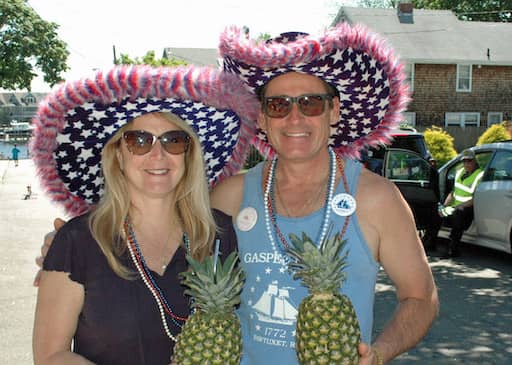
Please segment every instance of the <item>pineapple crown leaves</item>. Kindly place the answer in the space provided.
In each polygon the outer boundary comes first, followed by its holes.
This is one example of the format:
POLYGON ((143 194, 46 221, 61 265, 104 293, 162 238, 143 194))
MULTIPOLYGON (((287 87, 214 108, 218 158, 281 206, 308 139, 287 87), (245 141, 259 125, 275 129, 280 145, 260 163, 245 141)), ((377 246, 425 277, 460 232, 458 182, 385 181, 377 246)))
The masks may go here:
POLYGON ((288 266, 289 270, 293 273, 293 278, 302 280, 303 285, 307 287, 310 292, 314 294, 323 293, 337 293, 340 289, 345 279, 345 274, 344 270, 347 265, 346 260, 348 252, 340 256, 340 254, 347 241, 342 239, 339 233, 335 234, 332 238, 328 239, 332 230, 332 225, 327 235, 318 248, 308 235, 302 232, 302 239, 294 234, 290 234, 290 238, 292 245, 288 246, 287 252, 292 259, 288 266))
POLYGON ((180 274, 182 280, 182 284, 189 288, 185 290, 185 294, 192 296, 194 299, 192 306, 196 309, 209 314, 227 313, 232 311, 235 306, 240 303, 240 295, 244 282, 245 275, 240 265, 238 265, 238 256, 237 252, 233 252, 224 259, 223 263, 221 259, 216 262, 213 256, 208 256, 201 262, 197 261, 188 254, 186 257, 191 269, 180 274))

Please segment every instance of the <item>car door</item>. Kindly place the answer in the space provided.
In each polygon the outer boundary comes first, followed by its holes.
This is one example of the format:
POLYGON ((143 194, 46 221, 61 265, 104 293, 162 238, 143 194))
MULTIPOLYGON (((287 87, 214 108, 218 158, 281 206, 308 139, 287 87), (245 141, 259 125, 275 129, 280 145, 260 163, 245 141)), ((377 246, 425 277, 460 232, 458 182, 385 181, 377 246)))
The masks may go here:
POLYGON ((391 148, 387 150, 384 157, 383 170, 383 175, 396 184, 413 212, 418 229, 427 229, 432 223, 432 217, 437 215, 437 204, 439 200, 438 177, 437 171, 427 160, 417 153, 407 150, 391 148))
POLYGON ((510 234, 510 223, 512 220, 512 151, 506 150, 498 150, 494 155, 487 168, 481 182, 475 192, 474 198, 475 226, 479 237, 501 242, 505 245, 508 245, 510 234))

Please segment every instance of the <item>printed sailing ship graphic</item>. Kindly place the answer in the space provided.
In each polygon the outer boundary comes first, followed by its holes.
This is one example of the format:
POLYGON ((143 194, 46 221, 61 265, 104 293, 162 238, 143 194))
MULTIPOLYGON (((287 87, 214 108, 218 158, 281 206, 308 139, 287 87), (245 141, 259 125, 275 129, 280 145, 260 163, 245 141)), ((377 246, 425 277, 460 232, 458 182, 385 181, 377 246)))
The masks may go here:
POLYGON ((276 323, 286 325, 293 325, 296 319, 297 314, 297 310, 290 301, 289 290, 286 288, 278 288, 278 281, 273 281, 263 293, 261 297, 257 301, 253 307, 259 320, 268 323, 276 323))

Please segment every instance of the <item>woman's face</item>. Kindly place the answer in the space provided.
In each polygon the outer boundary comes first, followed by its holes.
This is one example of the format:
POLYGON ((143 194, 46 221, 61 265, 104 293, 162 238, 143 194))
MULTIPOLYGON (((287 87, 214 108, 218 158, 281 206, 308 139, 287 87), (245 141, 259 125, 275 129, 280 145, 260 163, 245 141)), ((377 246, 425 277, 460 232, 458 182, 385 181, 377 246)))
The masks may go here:
MULTIPOLYGON (((140 200, 151 199, 174 199, 174 191, 184 174, 185 168, 185 153, 176 154, 172 154, 166 151, 162 146, 160 140, 156 141, 149 152, 142 155, 138 155, 131 152, 128 148, 126 140, 122 137, 120 143, 120 147, 118 155, 120 165, 126 179, 129 194, 132 201, 136 202, 140 200)), ((150 133, 157 137, 168 131, 178 131, 182 130, 159 114, 155 113, 150 113, 134 119, 126 131, 145 131, 150 133)))

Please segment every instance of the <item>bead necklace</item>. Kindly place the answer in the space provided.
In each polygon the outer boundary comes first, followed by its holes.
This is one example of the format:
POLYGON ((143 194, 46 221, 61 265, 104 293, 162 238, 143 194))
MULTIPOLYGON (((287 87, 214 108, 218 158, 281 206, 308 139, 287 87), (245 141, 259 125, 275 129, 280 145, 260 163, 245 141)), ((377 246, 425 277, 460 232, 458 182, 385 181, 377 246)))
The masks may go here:
MULTIPOLYGON (((285 249, 289 246, 285 238, 277 224, 273 198, 273 194, 274 176, 277 163, 277 156, 272 161, 265 181, 264 194, 264 208, 266 229, 268 237, 275 254, 277 254, 277 249, 272 230, 272 225, 282 245, 285 249)), ((334 193, 336 176, 336 165, 340 171, 345 190, 345 192, 349 193, 348 184, 344 171, 344 167, 341 161, 334 151, 329 146, 330 165, 328 193, 326 199, 322 228, 319 235, 318 244, 322 243, 326 236, 330 216, 331 204, 334 193)), ((348 226, 349 216, 346 216, 340 237, 343 237, 348 226)), ((279 250, 283 251, 281 245, 279 250)))
MULTIPOLYGON (((187 320, 187 317, 181 317, 175 314, 169 304, 162 291, 157 284, 152 275, 145 261, 135 236, 135 233, 127 218, 124 223, 124 232, 127 239, 127 245, 131 258, 139 273, 144 283, 154 297, 159 310, 164 330, 168 337, 176 343, 176 337, 171 332, 168 326, 166 314, 169 316, 175 325, 181 328, 183 323, 187 320)), ((183 235, 183 240, 187 253, 190 253, 190 242, 185 232, 183 235)))

